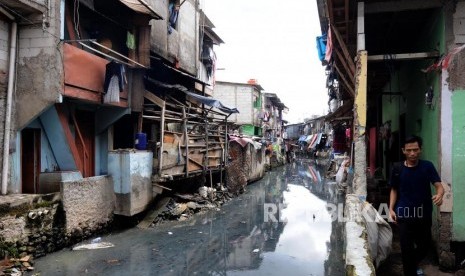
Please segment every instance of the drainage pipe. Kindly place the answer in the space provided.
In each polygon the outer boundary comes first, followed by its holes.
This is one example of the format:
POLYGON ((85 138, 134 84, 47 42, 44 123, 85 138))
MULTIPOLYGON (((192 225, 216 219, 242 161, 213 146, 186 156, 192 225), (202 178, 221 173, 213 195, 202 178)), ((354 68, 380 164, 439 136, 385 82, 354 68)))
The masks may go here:
POLYGON ((8 81, 7 94, 7 98, 5 120, 4 134, 3 151, 3 158, 1 191, 2 195, 7 195, 8 179, 9 165, 10 135, 11 121, 12 105, 12 101, 14 86, 14 80, 16 69, 16 56, 17 34, 17 24, 14 17, 0 6, 0 12, 4 14, 14 22, 12 22, 11 31, 10 51, 9 60, 8 81))

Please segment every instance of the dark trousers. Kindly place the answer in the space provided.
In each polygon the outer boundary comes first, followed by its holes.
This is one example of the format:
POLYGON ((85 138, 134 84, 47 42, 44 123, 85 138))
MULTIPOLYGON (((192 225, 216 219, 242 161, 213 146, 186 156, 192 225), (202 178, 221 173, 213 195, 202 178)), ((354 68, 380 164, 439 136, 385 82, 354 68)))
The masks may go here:
POLYGON ((429 251, 431 243, 431 221, 427 219, 399 219, 398 223, 402 256, 403 270, 405 276, 412 276, 417 275, 416 271, 419 264, 427 255, 429 251))

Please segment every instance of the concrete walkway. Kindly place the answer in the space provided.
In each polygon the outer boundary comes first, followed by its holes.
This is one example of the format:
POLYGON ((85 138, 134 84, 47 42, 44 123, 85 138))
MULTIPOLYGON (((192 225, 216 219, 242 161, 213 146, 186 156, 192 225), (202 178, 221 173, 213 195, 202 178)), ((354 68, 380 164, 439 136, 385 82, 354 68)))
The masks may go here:
MULTIPOLYGON (((403 276, 403 269, 402 265, 400 244, 396 226, 393 226, 393 240, 392 251, 390 255, 386 261, 377 269, 376 276, 403 276)), ((420 266, 424 270, 425 275, 430 276, 446 276, 461 275, 465 275, 465 271, 449 272, 444 272, 440 270, 438 265, 437 258, 433 253, 433 249, 431 249, 429 256, 424 260, 420 266)))

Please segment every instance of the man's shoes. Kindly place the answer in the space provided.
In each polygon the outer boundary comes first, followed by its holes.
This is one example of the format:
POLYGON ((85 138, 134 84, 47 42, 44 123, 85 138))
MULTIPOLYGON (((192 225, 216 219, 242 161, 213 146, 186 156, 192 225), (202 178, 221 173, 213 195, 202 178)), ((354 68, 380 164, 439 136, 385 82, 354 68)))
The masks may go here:
POLYGON ((420 268, 418 268, 416 272, 417 275, 421 275, 424 276, 425 275, 422 269, 420 268))

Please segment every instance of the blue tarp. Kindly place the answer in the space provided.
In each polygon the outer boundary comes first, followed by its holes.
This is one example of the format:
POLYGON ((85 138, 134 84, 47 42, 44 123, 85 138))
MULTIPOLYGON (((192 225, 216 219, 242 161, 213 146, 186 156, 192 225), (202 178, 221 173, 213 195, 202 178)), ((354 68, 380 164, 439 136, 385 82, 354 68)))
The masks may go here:
POLYGON ((188 91, 184 91, 187 95, 199 101, 204 104, 209 106, 214 107, 224 112, 229 114, 234 113, 239 113, 239 111, 235 108, 230 108, 223 105, 219 100, 209 97, 202 96, 188 91))
POLYGON ((305 141, 306 137, 307 136, 304 135, 300 136, 301 137, 297 140, 300 142, 305 141))
POLYGON ((317 50, 320 61, 323 61, 325 57, 327 40, 327 34, 323 34, 322 36, 317 36, 316 38, 317 50))

